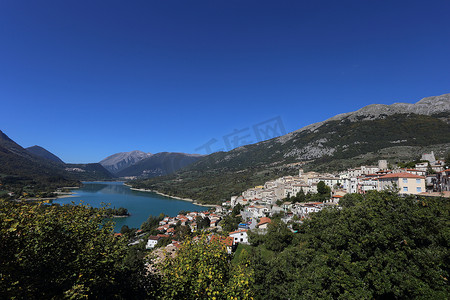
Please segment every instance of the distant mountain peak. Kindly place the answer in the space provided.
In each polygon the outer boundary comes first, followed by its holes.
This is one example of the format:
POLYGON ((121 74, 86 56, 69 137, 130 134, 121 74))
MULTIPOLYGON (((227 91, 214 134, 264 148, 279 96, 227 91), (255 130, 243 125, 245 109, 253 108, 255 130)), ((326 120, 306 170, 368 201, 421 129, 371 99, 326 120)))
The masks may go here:
POLYGON ((313 131, 328 122, 333 121, 347 119, 353 122, 365 120, 373 120, 385 116, 397 114, 409 114, 409 113, 421 115, 431 115, 446 112, 450 112, 450 93, 437 96, 433 96, 424 98, 417 102, 412 104, 410 103, 404 103, 400 102, 389 105, 381 104, 374 104, 368 105, 356 111, 339 114, 324 121, 311 124, 288 134, 277 138, 282 142, 288 140, 293 134, 307 130, 313 131))
POLYGON ((122 170, 115 175, 122 177, 134 176, 141 177, 153 177, 171 174, 197 161, 205 155, 195 154, 190 154, 175 152, 159 152, 148 157, 122 170))
POLYGON ((111 155, 107 157, 101 161, 99 163, 109 171, 114 174, 116 174, 122 170, 148 157, 153 155, 150 153, 146 153, 142 151, 138 150, 134 150, 129 152, 122 152, 111 155))

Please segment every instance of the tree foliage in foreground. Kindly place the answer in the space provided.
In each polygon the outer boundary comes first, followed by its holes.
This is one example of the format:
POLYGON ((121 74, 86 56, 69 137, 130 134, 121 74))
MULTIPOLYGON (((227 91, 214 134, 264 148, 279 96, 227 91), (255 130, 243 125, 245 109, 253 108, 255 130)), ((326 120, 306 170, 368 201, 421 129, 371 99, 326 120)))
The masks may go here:
POLYGON ((251 255, 255 278, 254 288, 259 299, 409 299, 415 298, 428 299, 445 299, 450 293, 448 281, 450 256, 449 250, 450 236, 450 205, 448 199, 428 198, 418 200, 414 197, 401 198, 397 194, 372 192, 362 197, 352 197, 343 209, 326 209, 314 215, 302 225, 297 241, 278 255, 270 259, 263 259, 259 246, 251 255))
POLYGON ((79 298, 123 298, 141 296, 145 296, 145 288, 148 284, 141 275, 143 268, 142 261, 137 262, 133 265, 128 265, 124 262, 127 255, 127 241, 114 235, 112 223, 105 223, 103 219, 104 211, 90 209, 84 206, 66 206, 62 207, 26 204, 21 204, 5 201, 0 201, 0 252, 1 256, 0 265, 0 298, 4 299, 15 298, 24 299, 79 298))
POLYGON ((209 241, 206 237, 196 241, 190 240, 185 241, 185 242, 175 258, 169 258, 164 261, 160 267, 162 275, 157 297, 161 299, 252 299, 252 292, 251 288, 252 273, 245 262, 237 266, 232 266, 224 244, 217 241, 209 241))

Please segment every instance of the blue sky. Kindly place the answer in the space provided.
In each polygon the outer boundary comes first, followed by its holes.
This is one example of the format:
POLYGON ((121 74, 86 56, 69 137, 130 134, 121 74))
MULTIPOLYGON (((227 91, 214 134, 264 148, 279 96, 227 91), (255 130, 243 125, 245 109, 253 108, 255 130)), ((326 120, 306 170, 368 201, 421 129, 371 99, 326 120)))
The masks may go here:
POLYGON ((251 126, 276 117, 288 132, 344 112, 353 111, 372 103, 417 102, 421 98, 450 92, 450 27, 448 21, 450 1, 247 1, 243 0, 211 1, 112 1, 0 1, 0 129, 23 146, 41 145, 68 162, 96 162, 113 153, 138 149, 147 152, 175 151, 205 153, 199 147, 215 138, 214 151, 225 147, 223 138, 237 130, 248 135, 247 141, 256 141, 251 126))

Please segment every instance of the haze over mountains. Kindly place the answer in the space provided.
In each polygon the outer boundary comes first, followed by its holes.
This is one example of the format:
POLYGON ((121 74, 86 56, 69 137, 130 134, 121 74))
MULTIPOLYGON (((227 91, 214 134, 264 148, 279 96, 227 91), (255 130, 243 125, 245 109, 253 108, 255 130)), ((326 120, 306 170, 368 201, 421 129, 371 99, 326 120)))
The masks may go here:
POLYGON ((191 154, 170 152, 164 152, 153 154, 147 153, 137 150, 129 152, 123 152, 114 154, 100 161, 101 164, 112 173, 118 177, 143 177, 148 178, 170 174, 196 161, 202 157, 202 155, 191 154))
POLYGON ((227 152, 216 152, 170 176, 160 177, 133 183, 135 187, 148 188, 172 195, 200 200, 206 202, 216 203, 237 194, 250 187, 262 184, 267 181, 288 174, 295 174, 299 163, 307 170, 325 171, 341 170, 361 164, 373 164, 379 159, 386 159, 391 162, 415 159, 422 153, 433 150, 438 156, 443 156, 450 148, 450 94, 425 98, 414 104, 398 103, 391 105, 369 105, 357 111, 338 115, 327 120, 313 124, 279 137, 253 144, 240 147, 227 152))
POLYGON ((151 156, 153 154, 144 152, 137 150, 129 152, 122 152, 111 155, 100 161, 99 163, 112 173, 116 174, 122 170, 136 163, 141 160, 151 156))
POLYGON ((139 161, 132 165, 116 173, 117 176, 122 177, 136 176, 141 177, 145 177, 149 178, 159 176, 171 174, 201 159, 204 155, 191 154, 171 152, 160 152, 162 153, 157 153, 139 161))

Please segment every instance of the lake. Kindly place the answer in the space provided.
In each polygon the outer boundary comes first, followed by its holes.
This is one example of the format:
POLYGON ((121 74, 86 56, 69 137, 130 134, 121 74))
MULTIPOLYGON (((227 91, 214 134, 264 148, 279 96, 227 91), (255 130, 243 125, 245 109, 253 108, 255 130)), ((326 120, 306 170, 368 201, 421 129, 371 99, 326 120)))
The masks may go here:
POLYGON ((131 215, 128 217, 113 219, 116 223, 115 229, 118 233, 123 225, 127 225, 130 227, 139 228, 144 221, 151 215, 156 216, 162 213, 171 216, 176 216, 180 210, 191 211, 204 211, 209 208, 197 205, 190 202, 159 195, 151 192, 144 192, 132 190, 121 182, 83 182, 83 186, 78 189, 73 189, 73 197, 61 198, 54 200, 54 203, 65 204, 70 204, 73 202, 78 205, 82 200, 84 204, 88 204, 93 207, 101 207, 103 203, 109 203, 111 208, 117 208, 122 207, 127 208, 131 215))

